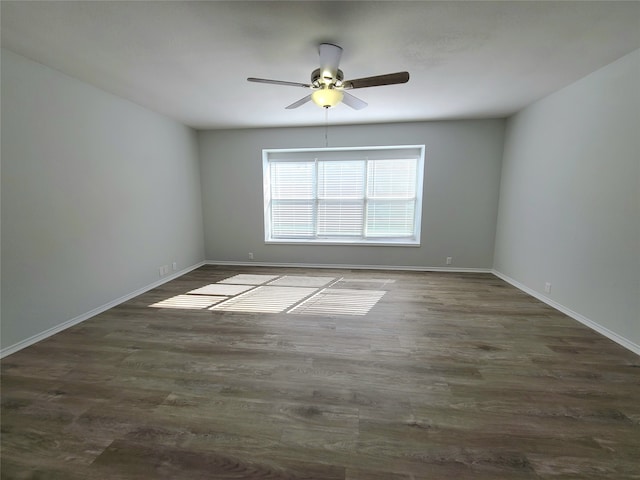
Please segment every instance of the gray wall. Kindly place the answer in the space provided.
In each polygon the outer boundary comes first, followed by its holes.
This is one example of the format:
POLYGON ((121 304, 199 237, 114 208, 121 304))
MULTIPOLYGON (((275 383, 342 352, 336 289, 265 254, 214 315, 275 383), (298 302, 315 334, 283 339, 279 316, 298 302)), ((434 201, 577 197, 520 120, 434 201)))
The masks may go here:
POLYGON ((506 131, 495 256, 495 270, 538 292, 543 292, 545 282, 552 282, 550 299, 640 346, 640 49, 523 110, 509 120, 506 131))
POLYGON ((2 348, 8 347, 159 280, 158 266, 177 261, 179 271, 202 261, 204 256, 199 170, 196 132, 173 121, 10 52, 2 50, 2 185, 2 348))
POLYGON ((350 126, 334 126, 329 128, 329 145, 333 147, 382 145, 425 144, 426 148, 422 235, 422 247, 264 245, 262 166, 262 148, 325 147, 325 127, 255 129, 199 132, 206 253, 206 258, 213 261, 248 262, 248 252, 254 252, 256 262, 431 267, 445 267, 446 256, 453 256, 452 268, 491 269, 493 262, 494 237, 497 213, 504 126, 503 120, 481 120, 350 126))

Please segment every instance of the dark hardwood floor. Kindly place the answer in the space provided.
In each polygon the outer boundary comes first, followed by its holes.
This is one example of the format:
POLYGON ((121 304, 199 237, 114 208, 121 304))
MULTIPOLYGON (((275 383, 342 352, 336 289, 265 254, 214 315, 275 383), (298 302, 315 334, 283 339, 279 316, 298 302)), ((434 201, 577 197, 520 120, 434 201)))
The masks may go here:
POLYGON ((226 267, 203 267, 2 360, 2 402, 1 479, 346 479, 350 480, 485 479, 640 479, 640 357, 489 274, 473 274, 226 267), (218 284, 185 296, 189 292, 211 284, 218 284))

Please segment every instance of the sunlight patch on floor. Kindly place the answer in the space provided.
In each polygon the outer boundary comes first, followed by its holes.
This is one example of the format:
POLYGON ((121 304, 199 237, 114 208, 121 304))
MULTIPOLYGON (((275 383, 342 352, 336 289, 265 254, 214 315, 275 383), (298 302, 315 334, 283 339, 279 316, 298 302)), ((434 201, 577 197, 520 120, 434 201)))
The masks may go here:
POLYGON ((288 275, 269 282, 269 285, 288 286, 311 287, 323 287, 336 280, 334 277, 303 276, 294 276, 288 275))
POLYGON ((232 277, 223 280, 217 283, 231 284, 252 285, 260 285, 268 282, 271 280, 278 278, 278 275, 272 275, 250 274, 239 274, 232 277))
POLYGON ((256 313, 285 313, 316 315, 351 315, 362 316, 369 312, 385 294, 384 286, 395 281, 388 279, 348 279, 322 276, 238 274, 232 277, 191 290, 182 295, 178 295, 150 305, 155 308, 194 309, 208 309, 214 311, 226 311, 256 313))
POLYGON ((211 310, 274 313, 279 313, 284 311, 288 308, 312 294, 317 290, 313 288, 295 287, 267 286, 262 286, 241 295, 230 299, 223 303, 214 306, 211 310))
POLYGON ((232 296, 240 294, 255 287, 251 285, 218 284, 210 284, 206 286, 193 290, 189 291, 188 294, 207 295, 217 295, 232 296))
POLYGON ((287 313, 307 314, 314 315, 365 315, 384 295, 386 291, 366 290, 338 289, 324 289, 306 301, 295 307, 287 313))
POLYGON ((224 296, 198 295, 193 295, 187 294, 185 295, 178 295, 150 305, 150 307, 161 308, 188 309, 204 309, 229 298, 224 296))

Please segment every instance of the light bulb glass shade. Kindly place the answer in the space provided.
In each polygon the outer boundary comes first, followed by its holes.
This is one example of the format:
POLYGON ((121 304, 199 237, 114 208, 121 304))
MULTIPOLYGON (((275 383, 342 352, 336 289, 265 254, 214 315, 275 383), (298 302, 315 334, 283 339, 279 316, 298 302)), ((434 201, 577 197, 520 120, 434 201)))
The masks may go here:
POLYGON ((343 97, 343 92, 340 90, 324 88, 314 91, 312 97, 313 102, 319 106, 324 107, 333 107, 342 101, 343 97))

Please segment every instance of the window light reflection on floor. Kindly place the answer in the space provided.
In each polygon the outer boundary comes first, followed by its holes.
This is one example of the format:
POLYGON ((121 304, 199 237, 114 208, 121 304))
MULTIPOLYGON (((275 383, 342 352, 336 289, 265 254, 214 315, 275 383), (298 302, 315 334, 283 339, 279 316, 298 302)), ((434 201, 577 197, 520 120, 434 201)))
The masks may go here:
POLYGON ((315 315, 343 315, 362 316, 369 312, 386 293, 385 286, 394 281, 389 279, 350 279, 318 276, 274 275, 259 275, 239 274, 234 276, 149 305, 155 308, 194 309, 208 309, 214 311, 223 311, 257 313, 284 313, 315 315))
POLYGON ((302 276, 296 276, 286 275, 270 282, 269 285, 288 286, 311 287, 323 287, 332 282, 337 280, 333 277, 302 276))
POLYGON ((262 286, 255 289, 242 295, 237 296, 211 308, 213 310, 273 313, 280 313, 314 293, 317 290, 313 288, 299 287, 267 286, 262 286))
POLYGON ((365 315, 382 297, 386 292, 382 291, 368 290, 336 289, 324 289, 306 301, 293 308, 289 313, 316 315, 365 315))
POLYGON ((278 275, 247 274, 239 274, 234 276, 220 281, 219 284, 230 284, 253 285, 260 285, 265 283, 271 280, 278 278, 278 275))
POLYGON ((150 305, 150 307, 163 308, 186 309, 204 309, 229 298, 222 296, 200 295, 192 295, 186 294, 184 295, 178 295, 150 305))
POLYGON ((193 290, 189 291, 188 294, 205 295, 213 295, 232 296, 240 294, 255 287, 251 285, 223 284, 210 284, 200 288, 193 290))

